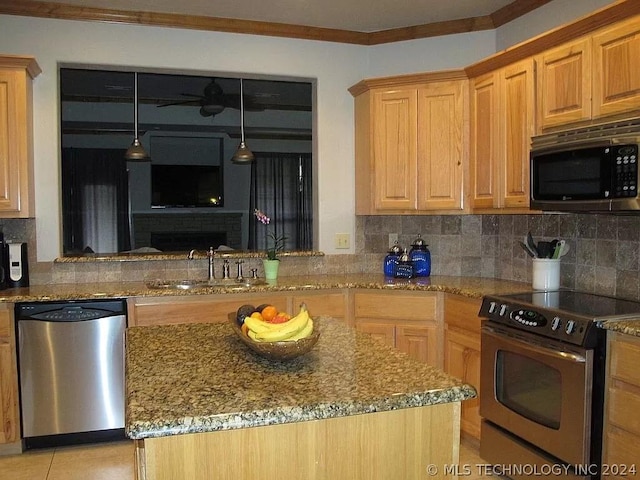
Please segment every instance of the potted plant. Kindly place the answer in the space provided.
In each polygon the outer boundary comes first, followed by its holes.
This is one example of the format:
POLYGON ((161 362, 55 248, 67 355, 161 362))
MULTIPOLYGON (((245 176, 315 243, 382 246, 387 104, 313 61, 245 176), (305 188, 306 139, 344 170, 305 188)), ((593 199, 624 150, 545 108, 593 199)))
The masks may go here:
MULTIPOLYGON (((284 250, 286 238, 284 235, 278 235, 267 227, 266 230, 266 259, 263 259, 263 263, 265 274, 265 278, 268 280, 276 279, 278 274, 279 262, 278 253, 284 250)), ((261 223, 268 226, 270 223, 270 217, 260 210, 256 208, 254 214, 257 220, 261 223)))

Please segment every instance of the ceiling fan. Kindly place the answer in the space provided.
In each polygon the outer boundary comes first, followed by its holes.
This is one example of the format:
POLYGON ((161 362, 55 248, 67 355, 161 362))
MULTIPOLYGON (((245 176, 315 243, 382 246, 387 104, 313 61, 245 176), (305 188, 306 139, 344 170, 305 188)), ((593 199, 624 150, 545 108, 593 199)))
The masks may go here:
MULTIPOLYGON (((229 94, 224 92, 221 86, 217 83, 214 77, 205 87, 202 94, 184 93, 179 94, 188 98, 184 100, 161 104, 157 107, 163 107, 179 105, 200 105, 200 115, 204 117, 212 117, 222 112, 226 108, 240 109, 240 94, 229 94)), ((256 97, 244 95, 244 108, 247 110, 254 110, 258 111, 265 109, 256 102, 256 97)))

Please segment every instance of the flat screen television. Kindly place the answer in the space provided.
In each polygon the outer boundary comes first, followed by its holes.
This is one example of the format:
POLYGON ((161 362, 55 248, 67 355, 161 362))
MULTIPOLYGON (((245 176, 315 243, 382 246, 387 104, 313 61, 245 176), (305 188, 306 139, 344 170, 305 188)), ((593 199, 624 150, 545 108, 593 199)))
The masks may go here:
POLYGON ((204 207, 223 207, 222 171, 220 166, 196 165, 177 165, 151 164, 151 198, 152 208, 181 208, 204 207))

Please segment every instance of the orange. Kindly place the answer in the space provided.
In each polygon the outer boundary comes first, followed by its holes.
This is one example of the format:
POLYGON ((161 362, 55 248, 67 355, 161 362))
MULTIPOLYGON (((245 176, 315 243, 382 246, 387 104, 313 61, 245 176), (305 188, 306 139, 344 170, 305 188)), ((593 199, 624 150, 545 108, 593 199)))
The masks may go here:
POLYGON ((265 321, 270 322, 277 315, 278 311, 273 305, 267 305, 261 312, 262 317, 265 321))
POLYGON ((260 320, 264 320, 260 312, 253 312, 250 316, 250 317, 255 318, 260 320))

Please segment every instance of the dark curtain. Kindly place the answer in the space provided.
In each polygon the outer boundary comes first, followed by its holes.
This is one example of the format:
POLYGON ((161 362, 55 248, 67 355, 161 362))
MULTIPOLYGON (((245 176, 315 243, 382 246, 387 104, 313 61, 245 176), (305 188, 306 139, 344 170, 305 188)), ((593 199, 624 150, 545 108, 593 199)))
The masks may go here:
POLYGON ((279 236, 286 235, 285 250, 311 250, 313 243, 312 190, 312 154, 259 152, 254 152, 255 160, 251 165, 250 214, 249 231, 249 249, 266 249, 266 226, 258 222, 252 214, 256 207, 272 219, 268 228, 279 236))
POLYGON ((64 148, 62 152, 62 177, 63 245, 64 253, 79 253, 85 251, 100 253, 113 253, 130 249, 128 173, 124 156, 125 150, 114 149, 64 148))

